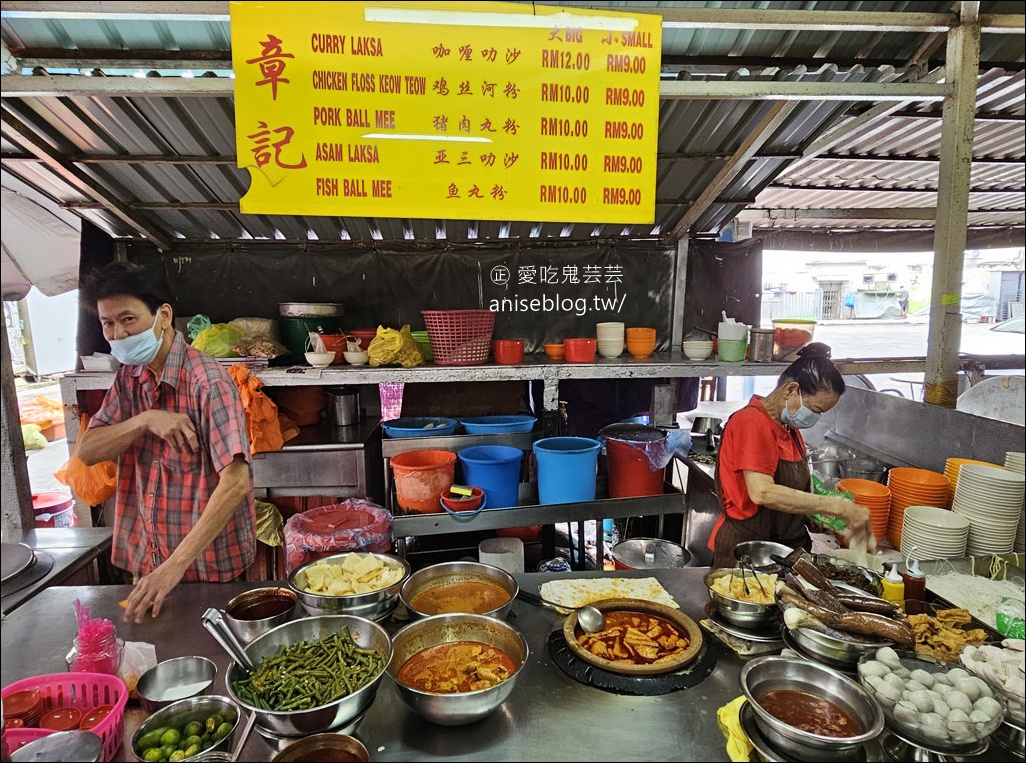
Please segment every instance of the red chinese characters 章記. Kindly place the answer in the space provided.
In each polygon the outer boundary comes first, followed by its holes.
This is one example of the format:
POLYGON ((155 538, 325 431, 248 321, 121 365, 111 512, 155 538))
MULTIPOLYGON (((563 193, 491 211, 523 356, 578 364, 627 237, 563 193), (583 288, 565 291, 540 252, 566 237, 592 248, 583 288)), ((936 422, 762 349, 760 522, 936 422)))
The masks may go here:
POLYGON ((258 167, 263 167, 273 160, 278 167, 285 169, 304 169, 307 165, 305 156, 301 154, 299 163, 290 164, 282 160, 281 151, 290 143, 295 131, 289 126, 283 126, 270 130, 266 122, 261 121, 257 123, 261 129, 257 132, 247 136, 254 144, 251 150, 254 156, 258 167), (281 138, 276 142, 272 142, 271 137, 275 134, 281 134, 281 138))

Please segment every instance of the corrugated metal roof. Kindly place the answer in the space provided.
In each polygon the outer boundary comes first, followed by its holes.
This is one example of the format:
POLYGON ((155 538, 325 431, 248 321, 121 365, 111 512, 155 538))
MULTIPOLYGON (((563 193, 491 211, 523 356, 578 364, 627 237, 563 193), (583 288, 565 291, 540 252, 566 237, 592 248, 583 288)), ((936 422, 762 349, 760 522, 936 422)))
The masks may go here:
MULTIPOLYGON (((114 97, 98 95, 4 97, 3 168, 117 237, 140 238, 144 229, 163 232, 167 239, 276 239, 294 241, 408 241, 667 237, 773 105, 773 101, 664 99, 661 105, 656 219, 652 225, 611 225, 486 221, 241 215, 236 205, 248 186, 248 173, 235 167, 234 103, 231 97, 114 97), (10 127, 12 121, 26 126, 66 162, 129 209, 134 226, 66 174, 26 157, 25 141, 10 127), (161 163, 147 158, 210 157, 186 163, 161 163)), ((693 224, 692 234, 712 235, 744 209, 757 228, 855 229, 932 227, 932 219, 873 217, 872 210, 931 209, 936 205, 942 119, 938 103, 916 103, 856 130, 815 158, 798 159, 817 137, 870 108, 866 102, 806 101, 798 105, 693 224)), ((830 31, 667 27, 663 35, 663 76, 677 79, 853 83, 907 81, 918 60, 923 72, 936 68, 944 57, 944 34, 922 32, 830 31)), ((76 65, 103 62, 107 72, 124 72, 128 63, 144 63, 143 70, 170 73, 167 64, 177 56, 192 70, 230 58, 230 24, 220 17, 114 19, 17 16, 7 6, 43 6, 47 3, 5 3, 1 37, 7 49, 27 62, 49 61, 48 71, 76 71, 76 65), (73 51, 61 69, 59 51, 73 51)), ((970 205, 970 225, 1022 227, 1026 221, 1024 198, 1024 37, 1020 34, 983 34, 970 205)), ((949 13, 951 2, 666 2, 644 3, 669 13, 681 9, 820 10, 831 11, 949 13)), ((1022 13, 1017 2, 983 2, 981 13, 1022 13)), ((556 3, 549 4, 636 10, 636 3, 556 3)))

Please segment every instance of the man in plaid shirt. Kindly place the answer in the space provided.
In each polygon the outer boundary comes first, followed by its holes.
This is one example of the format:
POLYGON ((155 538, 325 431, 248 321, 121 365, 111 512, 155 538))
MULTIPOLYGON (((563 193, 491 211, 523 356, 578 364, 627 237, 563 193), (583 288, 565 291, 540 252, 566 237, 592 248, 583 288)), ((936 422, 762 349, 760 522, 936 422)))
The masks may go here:
POLYGON ((235 383, 213 358, 189 346, 173 327, 173 311, 157 274, 130 263, 114 262, 93 273, 83 285, 84 302, 97 313, 113 356, 123 363, 100 409, 78 441, 77 456, 88 465, 118 458, 118 474, 112 563, 131 572, 137 583, 127 602, 124 619, 141 622, 148 611, 156 618, 166 597, 182 581, 228 581, 238 577, 253 560, 256 552, 255 513, 249 459, 250 448, 243 410, 235 383))

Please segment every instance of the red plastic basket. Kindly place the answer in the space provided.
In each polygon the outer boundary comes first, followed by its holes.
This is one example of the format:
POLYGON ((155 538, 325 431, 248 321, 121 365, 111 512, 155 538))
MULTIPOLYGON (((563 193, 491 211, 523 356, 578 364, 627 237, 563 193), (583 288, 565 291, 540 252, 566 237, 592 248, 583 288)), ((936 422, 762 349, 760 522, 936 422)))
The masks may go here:
POLYGON ((487 362, 496 313, 485 309, 472 309, 470 310, 428 310, 422 311, 435 364, 455 366, 483 364, 487 362))
MULTIPOLYGON (((103 744, 103 761, 111 761, 124 741, 124 715, 129 692, 121 679, 113 675, 83 672, 70 672, 35 676, 15 682, 4 688, 0 694, 4 698, 17 691, 38 689, 43 699, 44 711, 62 707, 75 706, 85 712, 101 705, 113 705, 115 709, 90 730, 102 738, 103 744)), ((20 732, 40 731, 40 729, 10 729, 7 733, 20 732)), ((38 733, 35 738, 47 735, 38 733)))
POLYGON ((14 752, 29 743, 56 732, 52 730, 30 727, 15 728, 7 729, 4 733, 9 752, 14 752))

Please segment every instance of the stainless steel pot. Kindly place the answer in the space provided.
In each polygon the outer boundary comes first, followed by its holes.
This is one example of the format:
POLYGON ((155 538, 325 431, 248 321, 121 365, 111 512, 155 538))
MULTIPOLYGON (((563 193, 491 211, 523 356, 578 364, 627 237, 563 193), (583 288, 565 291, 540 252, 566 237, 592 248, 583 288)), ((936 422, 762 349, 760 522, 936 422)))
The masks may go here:
POLYGON ((327 389, 327 404, 326 408, 329 424, 336 427, 343 427, 358 424, 360 420, 360 407, 359 388, 355 386, 345 386, 327 389))

